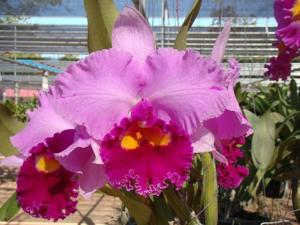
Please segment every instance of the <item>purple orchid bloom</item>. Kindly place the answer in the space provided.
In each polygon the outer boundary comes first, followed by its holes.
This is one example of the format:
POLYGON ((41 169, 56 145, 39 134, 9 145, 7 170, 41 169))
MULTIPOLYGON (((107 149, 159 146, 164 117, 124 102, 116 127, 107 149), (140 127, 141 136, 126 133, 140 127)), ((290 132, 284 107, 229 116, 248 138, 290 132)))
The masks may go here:
MULTIPOLYGON (((211 57, 205 57, 192 50, 180 51, 170 48, 156 49, 153 34, 150 26, 143 16, 135 9, 126 7, 117 20, 112 32, 112 48, 93 53, 84 59, 69 66, 66 71, 58 76, 53 87, 48 92, 41 95, 39 108, 29 114, 30 121, 25 129, 12 138, 12 142, 26 158, 21 169, 19 176, 32 174, 57 176, 58 171, 69 172, 65 180, 65 187, 79 188, 84 192, 91 192, 103 185, 107 177, 110 184, 117 188, 124 188, 144 196, 160 194, 171 183, 179 190, 188 177, 192 163, 193 153, 212 151, 218 159, 227 160, 218 151, 221 141, 244 137, 252 132, 251 127, 241 111, 233 92, 234 83, 239 73, 239 66, 235 60, 230 60, 228 69, 223 68, 221 64, 230 30, 230 23, 226 24, 215 44, 211 57), (77 178, 75 184, 72 183, 73 177, 77 178)), ((49 205, 47 215, 39 213, 45 208, 34 205, 26 212, 46 218, 61 219, 68 214, 58 215, 52 212, 55 196, 51 191, 54 184, 45 182, 46 198, 49 205)), ((21 206, 33 199, 22 192, 18 193, 21 206)), ((20 186, 27 183, 20 178, 18 182, 20 186)), ((57 193, 64 193, 64 189, 56 189, 57 193)), ((73 199, 68 203, 73 205, 73 199)), ((63 182, 59 178, 56 182, 63 182)))
POLYGON ((227 189, 233 189, 239 187, 244 178, 249 175, 249 171, 248 168, 242 165, 238 165, 239 163, 239 159, 242 159, 244 155, 242 151, 241 151, 239 147, 245 143, 245 139, 243 138, 238 138, 232 140, 226 141, 222 141, 222 149, 221 151, 228 161, 228 165, 221 163, 217 164, 216 168, 217 172, 218 179, 218 183, 222 188, 227 189))
POLYGON ((21 166, 17 181, 17 198, 21 207, 27 212, 33 216, 56 220, 60 218, 62 219, 75 211, 77 192, 81 192, 85 196, 93 192, 104 185, 107 181, 104 173, 103 164, 99 154, 99 144, 87 134, 84 127, 76 125, 64 119, 60 114, 60 109, 56 102, 58 97, 56 92, 55 87, 51 87, 47 93, 41 93, 39 100, 40 104, 38 108, 28 114, 30 120, 26 127, 20 132, 11 138, 12 143, 20 150, 19 156, 13 156, 5 159, 0 163, 6 166, 21 166), (93 177, 88 175, 93 173, 93 177))
POLYGON ((166 187, 169 181, 179 189, 186 178, 188 169, 191 165, 191 144, 194 153, 210 151, 216 152, 216 140, 237 138, 246 136, 251 133, 251 127, 243 115, 233 93, 233 85, 239 74, 239 67, 235 60, 230 61, 228 70, 225 70, 221 64, 230 30, 229 22, 219 37, 213 50, 211 58, 202 56, 197 52, 191 50, 179 51, 172 48, 162 48, 156 50, 152 30, 146 20, 134 9, 126 7, 116 21, 112 34, 112 49, 105 50, 93 53, 86 58, 70 66, 65 73, 61 74, 55 83, 60 95, 58 102, 63 108, 62 115, 69 120, 77 124, 83 124, 91 136, 102 141, 100 150, 106 173, 111 184, 116 187, 135 191, 140 195, 158 194, 166 187), (168 151, 172 145, 173 150, 168 151), (171 158, 173 163, 168 163, 171 158))
POLYGON ((273 44, 278 50, 278 55, 275 57, 270 58, 269 62, 265 65, 266 70, 264 74, 267 77, 271 80, 275 80, 278 81, 279 79, 286 80, 290 76, 292 67, 292 60, 297 57, 298 57, 300 53, 298 49, 287 47, 283 41, 278 41, 273 44))
POLYGON ((285 43, 285 45, 291 48, 296 48, 296 49, 300 48, 300 1, 298 0, 275 0, 274 5, 275 18, 278 24, 276 31, 276 34, 277 38, 285 43))

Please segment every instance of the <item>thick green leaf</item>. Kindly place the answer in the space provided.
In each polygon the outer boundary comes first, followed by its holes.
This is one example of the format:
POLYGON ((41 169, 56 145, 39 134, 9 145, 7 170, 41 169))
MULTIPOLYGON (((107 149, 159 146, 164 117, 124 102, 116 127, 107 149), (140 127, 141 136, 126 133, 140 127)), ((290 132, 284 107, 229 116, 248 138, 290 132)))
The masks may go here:
POLYGON ((180 220, 185 222, 185 224, 190 225, 199 225, 201 224, 198 218, 195 213, 191 210, 189 208, 185 201, 183 201, 175 191, 173 187, 170 186, 166 189, 165 189, 163 193, 166 199, 167 204, 170 206, 176 215, 180 220))
POLYGON ((134 218, 138 225, 148 225, 150 220, 151 214, 152 212, 150 207, 143 202, 143 198, 139 197, 134 194, 128 192, 126 193, 112 188, 108 186, 104 186, 101 190, 103 193, 120 198, 128 210, 131 216, 134 218))
POLYGON ((193 5, 189 13, 185 19, 176 38, 175 42, 174 47, 179 50, 183 50, 186 49, 186 42, 188 34, 188 32, 197 16, 200 10, 201 6, 202 0, 195 0, 193 5))
POLYGON ((280 123, 284 121, 285 117, 279 113, 277 112, 272 112, 271 115, 271 117, 274 123, 277 124, 275 123, 280 123))
POLYGON ((260 183, 264 177, 264 176, 267 171, 267 169, 265 168, 261 169, 258 169, 252 181, 249 186, 248 192, 249 192, 251 196, 256 196, 256 193, 260 183))
POLYGON ((11 218, 17 214, 20 208, 17 201, 16 197, 16 193, 14 193, 2 206, 0 209, 0 221, 7 221, 11 219, 11 218))
POLYGON ((257 116, 253 113, 248 110, 244 109, 246 110, 243 110, 244 113, 248 120, 251 124, 253 126, 258 122, 259 118, 258 116, 257 116))
POLYGON ((295 109, 299 110, 300 104, 299 97, 297 91, 298 90, 296 81, 293 78, 290 83, 290 89, 291 103, 294 108, 295 109))
POLYGON ((9 138, 20 130, 25 126, 25 124, 16 120, 13 116, 11 112, 5 105, 1 104, 0 105, 0 135, 1 139, 0 144, 0 153, 5 156, 13 155, 17 153, 17 150, 11 145, 10 140, 9 138))
POLYGON ((87 16, 88 24, 88 49, 90 53, 99 50, 111 47, 111 35, 113 26, 119 14, 113 0, 84 0, 84 3, 87 16))
POLYGON ((159 197, 154 196, 152 202, 151 200, 151 204, 153 212, 151 216, 151 220, 152 224, 159 225, 166 225, 170 224, 167 222, 173 220, 174 216, 174 215, 167 204, 164 198, 160 196, 161 197, 157 196, 159 197))
POLYGON ((276 129, 275 125, 274 116, 271 112, 268 111, 252 125, 253 125, 254 132, 252 140, 252 148, 251 153, 252 159, 256 168, 264 169, 268 167, 273 160, 273 159, 275 152, 275 147, 276 129))

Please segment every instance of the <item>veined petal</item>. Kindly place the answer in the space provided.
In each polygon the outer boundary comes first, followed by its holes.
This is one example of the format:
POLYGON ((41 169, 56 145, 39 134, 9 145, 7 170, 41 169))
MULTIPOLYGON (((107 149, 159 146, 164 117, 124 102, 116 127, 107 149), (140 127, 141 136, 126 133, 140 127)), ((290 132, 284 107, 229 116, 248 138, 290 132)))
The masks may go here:
MULTIPOLYGON (((91 163, 91 158, 95 158, 93 148, 92 150, 91 144, 92 140, 88 134, 86 132, 84 127, 79 126, 74 130, 74 134, 72 140, 68 146, 61 151, 54 154, 55 158, 68 170, 75 173, 82 173, 82 171, 86 165, 87 163, 91 163)), ((99 155, 99 147, 98 150, 97 154, 99 155)))
POLYGON ((143 95, 145 99, 149 100, 158 113, 159 118, 164 113, 164 120, 166 112, 170 119, 180 124, 189 134, 193 134, 199 127, 203 121, 220 116, 226 109, 228 104, 228 92, 226 87, 226 74, 219 65, 214 60, 207 58, 201 56, 195 52, 191 51, 178 51, 174 49, 159 49, 157 54, 154 54, 147 58, 147 74, 149 74, 148 81, 143 90, 143 95))
POLYGON ((253 132, 251 124, 249 123, 240 110, 231 111, 227 110, 220 116, 206 121, 204 124, 211 132, 213 132, 217 139, 224 140, 248 136, 253 132))
POLYGON ((237 79, 239 75, 240 68, 238 62, 234 59, 230 59, 228 63, 229 63, 229 67, 226 72, 227 94, 227 106, 225 111, 219 116, 205 121, 204 126, 210 130, 215 135, 217 139, 222 140, 230 140, 234 138, 244 137, 249 135, 253 132, 251 124, 247 120, 243 114, 234 93, 234 86, 237 79))
POLYGON ((300 47, 300 14, 299 10, 300 2, 297 0, 275 0, 274 3, 274 12, 275 18, 278 24, 275 34, 276 34, 277 39, 285 43, 286 46, 297 49, 300 47))
POLYGON ((147 56, 155 51, 155 43, 152 30, 149 24, 145 18, 134 8, 129 7, 125 7, 118 18, 116 22, 112 31, 112 48, 119 49, 131 53, 137 60, 143 61, 147 56))
POLYGON ((46 138, 51 137, 55 134, 69 129, 74 129, 74 125, 66 120, 59 114, 59 110, 60 110, 56 104, 56 92, 53 87, 46 93, 41 93, 39 100, 40 102, 40 106, 32 112, 29 113, 30 120, 25 128, 10 139, 14 146, 20 150, 21 154, 28 156, 30 149, 38 144, 43 142, 46 138))
POLYGON ((89 144, 88 142, 76 141, 76 142, 69 146, 68 148, 61 152, 55 154, 55 158, 68 170, 75 173, 82 173, 82 171, 87 164, 91 162, 91 157, 93 157, 93 152, 91 148, 89 146, 88 148, 89 144))
POLYGON ((78 179, 80 191, 84 196, 88 195, 92 193, 98 189, 104 186, 104 185, 107 181, 107 178, 102 164, 89 163, 84 169, 82 174, 79 175, 79 181, 78 179), (92 174, 94 176, 89 176, 92 174))
MULTIPOLYGON (((90 146, 83 148, 79 147, 74 149, 65 156, 61 156, 64 154, 56 154, 56 159, 69 171, 74 173, 78 173, 79 179, 78 181, 81 194, 85 196, 91 193, 102 186, 108 181, 104 172, 103 165, 94 163, 96 157, 93 150, 90 146)), ((99 148, 98 150, 98 156, 100 153, 99 148)), ((60 152, 63 153, 65 152, 60 152)))
POLYGON ((231 26, 231 20, 228 20, 225 24, 224 28, 223 29, 219 35, 214 45, 211 56, 216 62, 221 63, 223 59, 225 53, 226 47, 227 42, 229 38, 231 26))
POLYGON ((214 134, 204 127, 200 127, 200 129, 196 132, 192 138, 193 141, 194 139, 193 148, 193 152, 195 153, 199 153, 215 151, 216 150, 215 143, 215 139, 214 134))
POLYGON ((112 128, 114 124, 119 122, 121 118, 128 115, 131 107, 135 104, 142 81, 142 77, 139 72, 140 70, 139 66, 133 62, 130 54, 113 49, 109 49, 93 53, 84 59, 71 65, 64 73, 60 75, 56 81, 57 86, 60 91, 61 97, 58 103, 63 109, 63 115, 72 121, 87 128, 87 132, 96 139, 100 139, 112 128))
POLYGON ((293 7, 295 0, 275 0, 274 3, 274 15, 276 20, 278 24, 278 28, 289 25, 292 19, 291 10, 288 9, 291 9, 293 7))

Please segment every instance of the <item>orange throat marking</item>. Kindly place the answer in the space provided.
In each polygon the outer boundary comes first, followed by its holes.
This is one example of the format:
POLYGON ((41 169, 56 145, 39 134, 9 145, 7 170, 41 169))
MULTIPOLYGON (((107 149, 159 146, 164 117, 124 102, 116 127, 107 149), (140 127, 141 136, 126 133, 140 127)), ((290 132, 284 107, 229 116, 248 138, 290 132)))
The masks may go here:
POLYGON ((142 126, 137 122, 132 125, 132 126, 128 128, 125 135, 122 138, 120 142, 122 148, 126 150, 135 150, 140 147, 142 143, 150 144, 150 145, 154 147, 156 146, 160 147, 167 146, 171 141, 171 135, 172 134, 164 132, 159 126, 145 127, 142 126))
POLYGON ((299 21, 300 19, 300 0, 296 0, 296 1, 292 9, 291 10, 293 16, 293 20, 295 21, 299 21))
POLYGON ((35 166, 36 168, 39 172, 50 173, 55 171, 61 167, 60 163, 55 159, 45 154, 41 154, 36 157, 36 162, 35 166))

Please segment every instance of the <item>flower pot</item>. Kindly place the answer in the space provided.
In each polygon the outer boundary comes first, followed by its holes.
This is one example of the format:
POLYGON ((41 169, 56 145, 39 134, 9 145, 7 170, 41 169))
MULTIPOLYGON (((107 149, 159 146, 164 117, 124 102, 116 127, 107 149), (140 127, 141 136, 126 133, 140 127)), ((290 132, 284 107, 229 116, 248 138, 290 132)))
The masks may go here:
POLYGON ((284 181, 271 180, 268 185, 267 185, 265 189, 265 193, 266 197, 275 199, 282 198, 284 194, 285 190, 286 182, 284 181))
POLYGON ((259 225, 264 222, 269 222, 270 220, 268 217, 262 216, 257 213, 249 212, 243 210, 233 216, 232 218, 224 219, 219 219, 218 224, 219 225, 259 225))

